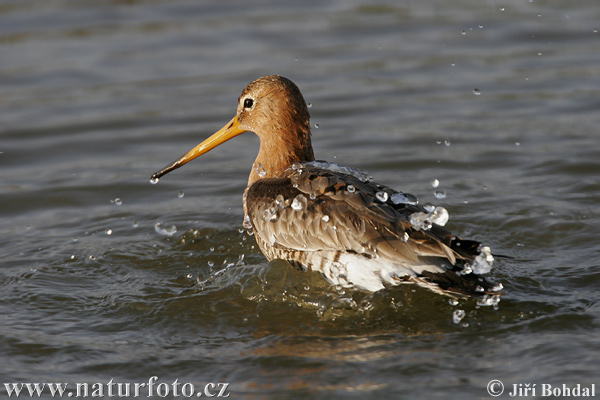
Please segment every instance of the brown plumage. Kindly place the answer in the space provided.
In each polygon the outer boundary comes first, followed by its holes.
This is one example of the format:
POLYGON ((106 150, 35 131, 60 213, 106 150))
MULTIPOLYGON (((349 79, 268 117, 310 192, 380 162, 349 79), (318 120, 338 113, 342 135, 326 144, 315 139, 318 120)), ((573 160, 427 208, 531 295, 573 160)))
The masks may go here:
POLYGON ((487 247, 482 253, 479 242, 462 240, 438 224, 430 211, 417 204, 415 197, 372 182, 360 171, 314 160, 311 138, 308 108, 300 91, 294 83, 280 76, 267 76, 258 79, 248 85, 239 97, 236 116, 220 130, 178 160, 152 176, 154 180, 243 132, 252 131, 260 137, 260 149, 252 168, 244 196, 245 226, 253 230, 259 247, 267 259, 285 259, 297 267, 321 272, 330 282, 372 291, 402 283, 415 283, 446 295, 476 295, 497 294, 495 286, 470 270, 488 272, 492 258, 487 247), (426 219, 424 224, 418 224, 412 219, 416 214, 426 219))

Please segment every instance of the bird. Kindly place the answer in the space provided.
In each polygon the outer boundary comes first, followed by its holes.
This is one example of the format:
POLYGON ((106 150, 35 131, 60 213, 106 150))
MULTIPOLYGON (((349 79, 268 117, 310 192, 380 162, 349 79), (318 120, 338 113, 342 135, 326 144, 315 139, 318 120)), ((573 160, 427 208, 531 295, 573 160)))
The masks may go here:
POLYGON ((282 259, 299 269, 320 272, 331 284, 371 292, 405 284, 415 284, 440 294, 455 298, 482 297, 489 302, 497 301, 502 286, 486 279, 494 260, 489 247, 473 240, 466 240, 454 235, 444 226, 448 216, 445 208, 419 204, 417 197, 374 182, 367 171, 315 159, 311 140, 310 117, 307 104, 299 88, 291 80, 279 75, 270 75, 256 79, 247 85, 239 97, 235 116, 223 127, 178 159, 152 175, 151 182, 156 183, 161 177, 244 132, 253 132, 261 139, 258 154, 252 166, 243 198, 244 219, 243 226, 254 236, 261 251, 268 260, 282 259))

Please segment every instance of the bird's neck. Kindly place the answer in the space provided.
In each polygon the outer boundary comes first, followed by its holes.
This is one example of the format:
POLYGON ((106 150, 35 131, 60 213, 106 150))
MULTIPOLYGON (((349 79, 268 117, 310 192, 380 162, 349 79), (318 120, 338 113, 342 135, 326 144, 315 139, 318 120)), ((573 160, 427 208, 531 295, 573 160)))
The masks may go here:
POLYGON ((259 135, 260 139, 260 150, 251 170, 248 182, 248 187, 258 179, 277 177, 287 169, 291 167, 293 163, 314 161, 314 155, 311 142, 310 127, 305 128, 288 134, 281 134, 259 135))

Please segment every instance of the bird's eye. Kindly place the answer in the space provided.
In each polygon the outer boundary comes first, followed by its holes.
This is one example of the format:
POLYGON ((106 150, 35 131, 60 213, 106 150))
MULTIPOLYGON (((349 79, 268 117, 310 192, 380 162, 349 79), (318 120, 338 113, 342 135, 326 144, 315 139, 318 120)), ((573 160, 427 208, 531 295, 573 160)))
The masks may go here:
POLYGON ((248 109, 252 108, 254 102, 253 99, 249 98, 246 98, 244 101, 244 108, 248 109))

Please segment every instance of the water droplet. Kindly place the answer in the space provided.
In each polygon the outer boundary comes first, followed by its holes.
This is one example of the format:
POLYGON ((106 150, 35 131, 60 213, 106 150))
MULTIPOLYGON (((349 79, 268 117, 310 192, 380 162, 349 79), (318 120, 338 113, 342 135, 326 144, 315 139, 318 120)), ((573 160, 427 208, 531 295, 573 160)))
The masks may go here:
POLYGON ((153 184, 157 184, 159 182, 159 178, 153 177, 150 179, 150 183, 153 184))
POLYGON ((387 202, 389 196, 387 195, 389 194, 383 191, 380 191, 376 193, 376 197, 379 201, 384 203, 387 202))
POLYGON ((520 146, 520 142, 515 142, 516 147, 517 146, 520 146))
POLYGON ((322 219, 322 221, 326 223, 329 222, 330 218, 328 215, 323 215, 321 219, 322 219))
POLYGON ((448 222, 449 218, 449 214, 447 210, 443 207, 436 207, 433 212, 429 215, 429 221, 436 224, 436 225, 443 226, 448 222))
POLYGON ((463 29, 461 33, 463 34, 461 35, 466 35, 466 31, 464 30, 463 29))
POLYGON ((112 230, 111 229, 107 229, 106 232, 107 235, 112 235, 112 230))
POLYGON ((159 223, 156 223, 154 227, 156 232, 161 235, 166 236, 173 236, 177 231, 177 229, 175 225, 173 225, 169 227, 162 227, 162 225, 159 221, 159 223))
POLYGON ((405 193, 401 193, 400 192, 392 194, 391 199, 392 203, 397 205, 398 204, 404 204, 417 205, 418 203, 418 199, 413 195, 405 193))
POLYGON ((598 33, 598 29, 596 28, 594 28, 593 31, 594 33, 598 33))
POLYGON ((451 63, 451 66, 454 67, 457 65, 455 63, 451 63))
POLYGON ((135 228, 137 228, 139 225, 137 221, 133 221, 132 227, 133 226, 135 228))
POLYGON ((300 211, 306 208, 307 205, 307 201, 306 197, 302 194, 298 194, 294 199, 294 200, 291 205, 292 209, 297 210, 295 211, 300 211))
POLYGON ((185 276, 189 279, 191 279, 193 277, 192 273, 189 273, 185 276))
POLYGON ((279 215, 277 209, 273 208, 274 207, 270 207, 266 209, 265 208, 263 215, 264 219, 267 221, 273 221, 271 222, 277 221, 279 215))
POLYGON ((73 239, 74 242, 77 242, 78 240, 77 236, 76 238, 75 236, 73 239))
POLYGON ((544 53, 541 52, 538 52, 537 55, 540 56, 544 53))
POLYGON ((480 29, 483 29, 483 24, 480 24, 478 25, 480 29))
POLYGON ((480 254, 474 259, 472 263, 471 268, 474 273, 479 275, 489 273, 491 270, 493 264, 494 258, 489 247, 487 246, 483 246, 480 251, 480 254))
POLYGON ((401 238, 402 242, 406 243, 409 239, 409 234, 406 232, 405 231, 401 238))
POLYGON ((460 323, 463 318, 464 318, 466 314, 464 310, 462 310, 458 309, 453 312, 453 316, 452 317, 454 323, 456 324, 460 323))
POLYGON ((500 301, 500 297, 497 295, 491 295, 487 294, 489 295, 484 295, 482 298, 477 301, 477 305, 482 306, 492 306, 496 307, 500 301))
POLYGON ((449 304, 453 306, 455 306, 459 304, 458 300, 456 299, 452 298, 448 300, 449 304))
POLYGON ((310 192, 309 197, 311 200, 315 200, 316 199, 316 195, 315 193, 311 193, 310 192))
POLYGON ((184 193, 183 191, 179 191, 178 196, 179 198, 183 198, 185 194, 184 193))
POLYGON ((410 222, 416 230, 426 230, 430 229, 432 225, 430 221, 428 220, 429 214, 422 212, 415 212, 417 213, 413 213, 410 217, 410 222))
POLYGON ((473 93, 476 95, 480 95, 481 93, 479 89, 475 88, 474 90, 473 88, 473 93))
POLYGON ((315 122, 314 127, 318 129, 320 126, 317 122, 316 124, 315 122))
POLYGON ((243 224, 242 224, 244 228, 249 229, 249 230, 253 228, 252 223, 251 223, 249 215, 245 215, 244 217, 243 224))
POLYGON ((430 203, 425 203, 427 204, 423 205, 424 209, 429 213, 433 212, 435 210, 435 206, 434 205, 430 203))
POLYGON ((356 190, 356 188, 352 185, 347 185, 347 189, 348 193, 354 193, 356 190))
POLYGON ((542 17, 542 14, 541 13, 536 16, 541 17, 542 17))
POLYGON ((435 190, 434 195, 437 199, 444 199, 446 196, 446 192, 444 191, 436 191, 435 190))
POLYGON ((256 168, 257 173, 261 178, 266 176, 267 173, 265 169, 262 164, 259 163, 259 164, 256 168))
POLYGON ((312 103, 307 103, 307 108, 311 108, 312 107, 312 103))
POLYGON ((500 7, 500 11, 505 11, 505 7, 500 7))
POLYGON ((285 199, 283 195, 280 194, 276 197, 275 202, 275 206, 279 209, 284 209, 285 207, 285 199))
POLYGON ((445 139, 444 141, 444 145, 446 146, 450 146, 451 144, 450 140, 449 139, 445 139))
POLYGON ((433 179, 431 183, 431 184, 433 188, 437 188, 439 185, 439 180, 437 179, 433 179))
POLYGON ((122 205, 122 200, 119 198, 115 198, 113 201, 115 204, 119 206, 122 205))

